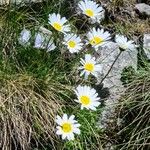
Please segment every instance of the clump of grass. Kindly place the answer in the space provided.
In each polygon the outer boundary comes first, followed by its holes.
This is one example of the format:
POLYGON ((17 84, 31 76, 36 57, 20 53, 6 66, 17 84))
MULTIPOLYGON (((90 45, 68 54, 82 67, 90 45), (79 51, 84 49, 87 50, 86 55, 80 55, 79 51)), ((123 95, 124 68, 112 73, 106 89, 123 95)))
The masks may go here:
POLYGON ((130 75, 126 82, 124 82, 126 85, 127 89, 125 93, 120 100, 120 101, 117 108, 116 115, 116 121, 119 119, 121 121, 118 125, 117 121, 116 124, 111 127, 110 128, 109 136, 110 140, 112 140, 116 148, 117 149, 121 150, 125 150, 130 149, 130 150, 141 149, 149 149, 150 145, 149 140, 150 142, 150 118, 149 120, 150 112, 150 77, 149 79, 150 73, 150 67, 148 63, 147 66, 144 70, 142 69, 137 73, 133 72, 131 76, 131 72, 130 70, 130 75))
POLYGON ((42 50, 38 50, 31 47, 25 48, 16 44, 15 48, 16 52, 12 55, 1 53, 0 70, 0 99, 1 103, 0 108, 1 111, 0 118, 2 120, 1 124, 1 130, 2 148, 5 149, 21 149, 26 150, 37 147, 37 148, 41 147, 44 148, 49 142, 49 147, 55 148, 58 141, 58 136, 56 139, 55 128, 55 122, 54 120, 57 114, 61 113, 65 107, 65 105, 72 101, 70 97, 73 92, 72 86, 76 81, 76 77, 72 78, 72 74, 74 74, 73 63, 74 65, 75 59, 71 61, 68 59, 57 50, 49 54, 42 50))
POLYGON ((58 112, 58 110, 61 111, 63 106, 63 101, 66 97, 67 100, 66 92, 71 93, 71 88, 47 77, 47 80, 38 79, 30 75, 26 74, 19 74, 7 75, 6 73, 0 72, 0 83, 1 81, 0 90, 0 99, 1 103, 0 108, 1 112, 0 116, 1 122, 1 131, 2 149, 15 149, 13 148, 30 149, 31 147, 31 143, 36 145, 38 142, 39 146, 45 139, 45 143, 48 138, 53 146, 55 138, 54 121, 55 117, 58 112), (39 141, 42 137, 44 139, 39 141))

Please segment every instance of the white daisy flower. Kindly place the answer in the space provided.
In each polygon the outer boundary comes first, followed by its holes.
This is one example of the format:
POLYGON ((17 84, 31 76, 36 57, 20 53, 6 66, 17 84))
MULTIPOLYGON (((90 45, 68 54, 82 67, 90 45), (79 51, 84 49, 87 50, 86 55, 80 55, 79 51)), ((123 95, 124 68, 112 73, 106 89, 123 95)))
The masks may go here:
POLYGON ((76 116, 72 115, 70 117, 66 115, 68 114, 64 114, 62 118, 59 116, 56 117, 56 123, 59 125, 55 128, 57 129, 56 133, 57 135, 61 135, 63 140, 66 139, 70 140, 74 140, 74 134, 80 134, 80 128, 79 130, 80 124, 78 124, 78 122, 74 119, 75 117, 76 116))
POLYGON ((85 108, 87 109, 96 110, 96 106, 97 107, 100 105, 100 101, 99 103, 100 98, 99 98, 97 93, 96 90, 88 86, 80 86, 80 85, 76 88, 75 92, 77 96, 78 99, 76 100, 75 101, 81 104, 81 109, 85 108))
POLYGON ((26 29, 23 29, 20 34, 20 37, 18 39, 19 44, 25 46, 31 45, 30 44, 30 42, 29 41, 31 37, 31 31, 26 29))
POLYGON ((48 21, 49 19, 48 23, 53 26, 54 29, 61 32, 65 33, 70 31, 70 29, 69 25, 66 25, 67 21, 68 20, 64 17, 61 18, 60 14, 58 14, 52 13, 54 14, 49 14, 49 18, 48 21))
POLYGON ((56 48, 55 44, 54 44, 52 39, 49 40, 48 36, 45 35, 41 33, 37 33, 35 36, 35 40, 34 47, 37 48, 43 49, 47 49, 47 52, 54 50, 56 48))
POLYGON ((86 54, 85 56, 85 60, 82 59, 82 57, 80 62, 82 65, 83 66, 79 67, 79 70, 83 70, 82 71, 80 75, 82 75, 80 76, 85 75, 86 80, 90 74, 95 75, 93 76, 98 77, 98 74, 102 72, 102 65, 98 64, 97 63, 95 57, 93 57, 89 54, 86 54))
POLYGON ((106 31, 105 32, 102 28, 101 30, 99 29, 96 30, 96 28, 93 28, 87 35, 89 42, 93 47, 97 50, 99 46, 103 46, 107 43, 110 38, 110 33, 106 31))
POLYGON ((118 45, 120 48, 120 49, 125 50, 130 49, 131 50, 135 48, 136 47, 134 43, 134 41, 129 41, 126 36, 125 38, 123 35, 116 35, 115 40, 118 45))
POLYGON ((73 34, 69 34, 64 37, 64 41, 63 44, 65 44, 71 53, 77 53, 82 49, 83 43, 81 43, 81 41, 80 37, 76 36, 78 35, 73 34))
POLYGON ((100 22, 101 19, 104 18, 104 12, 105 12, 103 8, 95 2, 90 0, 83 0, 85 1, 80 1, 78 5, 81 10, 83 13, 84 14, 89 17, 95 22, 100 22))

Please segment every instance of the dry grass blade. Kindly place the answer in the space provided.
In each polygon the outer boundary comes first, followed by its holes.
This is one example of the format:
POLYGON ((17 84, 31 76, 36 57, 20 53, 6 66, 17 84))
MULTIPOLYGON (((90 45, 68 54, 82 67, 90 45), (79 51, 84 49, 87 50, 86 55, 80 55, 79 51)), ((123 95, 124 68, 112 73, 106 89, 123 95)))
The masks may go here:
POLYGON ((134 78, 133 82, 132 82, 128 85, 128 89, 122 100, 122 103, 120 107, 120 118, 121 116, 124 121, 124 124, 122 129, 118 132, 118 135, 124 136, 124 140, 123 143, 119 144, 123 146, 121 146, 121 150, 128 149, 149 149, 150 147, 150 117, 149 119, 150 113, 150 80, 149 75, 150 77, 149 71, 144 72, 146 73, 142 72, 143 73, 139 76, 134 78))
POLYGON ((42 137, 45 141, 49 140, 55 149, 54 143, 55 139, 54 126, 54 120, 55 116, 60 109, 63 105, 60 100, 58 95, 57 90, 60 89, 60 91, 65 88, 62 84, 57 86, 57 83, 54 84, 55 87, 49 85, 50 88, 47 87, 46 92, 41 89, 38 85, 36 80, 30 76, 24 75, 19 75, 11 78, 7 77, 8 78, 1 77, 0 80, 1 85, 0 86, 0 116, 1 124, 0 122, 1 131, 0 136, 2 149, 4 150, 17 149, 21 149, 26 150, 31 148, 31 143, 42 143, 40 140, 42 137), (55 88, 55 93, 54 91, 55 88))

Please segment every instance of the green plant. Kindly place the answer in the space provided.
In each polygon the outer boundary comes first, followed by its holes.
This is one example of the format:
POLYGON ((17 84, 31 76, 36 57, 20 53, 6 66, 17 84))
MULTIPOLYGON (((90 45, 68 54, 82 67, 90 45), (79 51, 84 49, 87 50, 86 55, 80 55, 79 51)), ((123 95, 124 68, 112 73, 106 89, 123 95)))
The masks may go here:
MULTIPOLYGON (((20 149, 26 150, 33 149, 69 149, 83 149, 87 148, 92 149, 100 146, 101 142, 101 131, 97 126, 97 122, 99 119, 100 110, 96 112, 80 111, 79 106, 75 104, 72 99, 74 99, 73 88, 77 84, 81 82, 85 83, 81 78, 77 76, 76 66, 79 61, 80 53, 78 56, 72 55, 72 56, 66 51, 62 53, 62 48, 58 46, 55 51, 48 53, 45 50, 33 48, 34 36, 35 33, 41 25, 49 29, 51 28, 48 24, 47 18, 49 13, 54 12, 64 15, 70 11, 69 9, 64 9, 68 3, 67 1, 53 1, 51 2, 48 1, 40 4, 36 4, 32 6, 19 8, 20 7, 7 7, 2 11, 0 12, 3 20, 1 31, 0 44, 0 98, 0 118, 1 122, 0 124, 1 130, 0 137, 3 150, 20 149), (83 131, 82 135, 75 140, 75 142, 63 142, 56 137, 55 128, 55 119, 57 114, 61 114, 66 111, 70 114, 74 113, 82 125, 83 131), (32 31, 31 45, 27 47, 19 46, 18 40, 19 34, 24 26, 32 31)), ((55 42, 59 44, 58 34, 54 31, 55 42)))

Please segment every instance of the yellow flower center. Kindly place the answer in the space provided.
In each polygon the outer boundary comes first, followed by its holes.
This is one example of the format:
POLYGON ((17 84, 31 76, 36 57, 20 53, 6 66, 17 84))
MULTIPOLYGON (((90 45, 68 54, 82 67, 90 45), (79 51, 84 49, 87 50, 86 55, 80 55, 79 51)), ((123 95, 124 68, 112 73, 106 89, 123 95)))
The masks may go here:
POLYGON ((94 39, 90 40, 90 44, 92 45, 96 45, 101 43, 105 40, 103 38, 99 37, 95 37, 97 36, 93 37, 93 38, 94 39))
POLYGON ((80 98, 80 102, 84 105, 89 105, 90 103, 90 98, 87 96, 81 96, 80 98))
POLYGON ((90 17, 93 17, 94 15, 94 14, 93 10, 89 9, 88 8, 85 12, 86 15, 90 17))
POLYGON ((68 133, 72 131, 72 125, 69 123, 64 123, 62 126, 62 128, 63 132, 68 133))
POLYGON ((69 41, 68 44, 70 48, 74 48, 76 45, 77 44, 73 41, 69 41))
POLYGON ((84 66, 84 69, 91 72, 94 70, 94 64, 90 63, 86 63, 84 66))
POLYGON ((56 30, 61 31, 62 29, 62 25, 56 22, 53 24, 53 26, 56 30))

